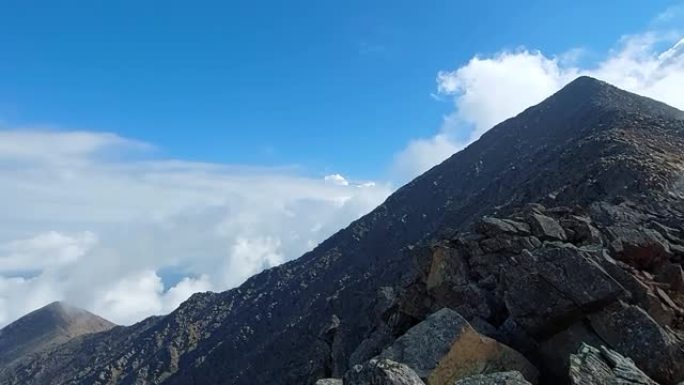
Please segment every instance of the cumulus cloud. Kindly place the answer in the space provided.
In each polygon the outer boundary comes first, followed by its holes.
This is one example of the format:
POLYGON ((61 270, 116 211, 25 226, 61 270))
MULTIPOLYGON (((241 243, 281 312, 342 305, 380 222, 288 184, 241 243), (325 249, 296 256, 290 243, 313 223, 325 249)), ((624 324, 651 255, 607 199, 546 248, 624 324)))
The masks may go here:
POLYGON ((351 181, 341 175, 316 178, 299 175, 296 169, 245 167, 154 158, 152 146, 112 134, 87 132, 0 130, 0 200, 5 203, 0 221, 0 326, 53 300, 65 300, 93 311, 118 323, 129 324, 149 315, 169 312, 195 291, 221 291, 239 284, 253 274, 301 255, 333 233, 379 204, 390 192, 389 185, 351 181))
MULTIPOLYGON (((444 118, 442 126, 433 137, 417 139, 409 143, 406 148, 397 155, 394 164, 395 175, 403 180, 416 176, 476 140, 494 125, 521 112, 526 108, 540 102, 578 76, 587 75, 604 80, 624 89, 660 100, 684 110, 684 50, 684 40, 680 32, 651 32, 623 37, 613 50, 606 54, 603 59, 593 64, 581 66, 576 65, 583 53, 583 49, 574 49, 555 56, 524 48, 511 51, 503 51, 490 56, 476 56, 459 68, 441 72, 436 76, 438 96, 452 98, 455 110, 444 118)), ((678 9, 673 8, 659 18, 673 18, 678 9)))
POLYGON ((338 174, 332 174, 330 175, 326 175, 324 178, 325 181, 333 184, 345 186, 350 184, 349 183, 342 175, 338 174))
POLYGON ((15 240, 0 246, 0 272, 19 272, 43 269, 47 267, 64 265, 76 262, 81 257, 87 253, 97 242, 96 236, 92 233, 87 231, 70 236, 54 231, 49 231, 27 239, 15 240))

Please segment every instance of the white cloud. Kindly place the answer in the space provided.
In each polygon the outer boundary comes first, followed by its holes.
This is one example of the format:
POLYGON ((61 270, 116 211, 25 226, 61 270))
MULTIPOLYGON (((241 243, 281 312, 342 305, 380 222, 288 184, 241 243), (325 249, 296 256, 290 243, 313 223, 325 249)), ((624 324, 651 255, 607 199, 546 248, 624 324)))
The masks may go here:
POLYGON ((70 236, 54 231, 49 231, 35 236, 31 238, 12 241, 4 245, 0 245, 0 272, 17 272, 29 270, 43 269, 47 267, 64 265, 76 262, 81 257, 87 253, 97 242, 96 236, 92 233, 87 231, 70 236))
POLYGON ((323 178, 326 182, 338 185, 342 185, 344 186, 349 185, 349 182, 342 175, 338 174, 330 174, 332 175, 327 175, 323 178))
POLYGON ((219 291, 235 286, 254 273, 299 256, 339 229, 376 206, 390 193, 389 185, 369 183, 351 184, 340 174, 327 179, 299 176, 295 169, 243 167, 170 160, 151 160, 147 153, 133 158, 127 154, 152 147, 110 133, 6 130, 0 132, 0 201, 5 202, 0 220, 0 326, 32 310, 55 300, 65 300, 94 311, 119 323, 130 324, 146 316, 170 311, 193 292, 211 290, 219 291))
MULTIPOLYGON (((451 97, 455 106, 454 112, 445 117, 442 126, 433 137, 413 140, 396 158, 394 164, 394 173, 402 180, 416 176, 476 140, 492 126, 521 112, 526 108, 538 103, 579 75, 588 75, 604 80, 624 89, 660 100, 684 110, 684 50, 684 40, 681 33, 673 32, 648 32, 622 38, 615 49, 608 53, 604 59, 592 65, 576 66, 584 50, 576 49, 554 56, 523 48, 513 51, 504 51, 491 56, 476 56, 464 65, 454 70, 440 72, 437 77, 438 95, 451 97), (661 48, 669 42, 670 48, 661 48)), ((671 18, 677 10, 673 8, 662 18, 671 18)))

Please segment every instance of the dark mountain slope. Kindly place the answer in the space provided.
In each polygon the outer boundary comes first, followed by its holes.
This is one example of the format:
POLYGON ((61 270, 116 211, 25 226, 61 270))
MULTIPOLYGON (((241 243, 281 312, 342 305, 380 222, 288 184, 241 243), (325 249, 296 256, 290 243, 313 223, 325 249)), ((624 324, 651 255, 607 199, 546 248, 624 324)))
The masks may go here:
POLYGON ((0 330, 0 365, 6 365, 25 355, 32 354, 60 344, 79 336, 108 330, 115 326, 110 322, 84 310, 59 302, 55 302, 30 313, 0 330))
MULTIPOLYGON (((621 90, 592 78, 579 78, 542 103, 494 127, 478 141, 397 191, 387 201, 297 260, 258 274, 236 289, 221 293, 196 294, 167 317, 152 318, 136 325, 74 340, 34 359, 25 360, 0 371, 0 384, 306 384, 322 377, 340 377, 350 364, 370 358, 425 315, 426 302, 435 301, 415 282, 424 273, 422 245, 466 229, 484 214, 509 215, 529 203, 542 203, 551 206, 599 207, 596 220, 603 223, 633 222, 646 211, 661 211, 666 218, 682 217, 682 171, 684 167, 684 113, 663 104, 621 90)), ((505 316, 493 315, 487 321, 497 326, 505 316)))

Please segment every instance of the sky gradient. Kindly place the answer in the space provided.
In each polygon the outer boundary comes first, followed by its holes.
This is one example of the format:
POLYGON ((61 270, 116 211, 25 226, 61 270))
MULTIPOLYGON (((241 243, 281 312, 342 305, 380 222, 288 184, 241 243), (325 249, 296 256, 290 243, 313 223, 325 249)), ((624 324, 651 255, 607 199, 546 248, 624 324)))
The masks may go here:
POLYGON ((523 46, 557 56, 579 47, 586 50, 585 61, 600 59, 623 34, 646 29, 655 17, 674 2, 668 1, 526 1, 513 3, 500 1, 459 2, 443 0, 417 4, 413 1, 204 1, 197 3, 174 1, 60 1, 4 0, 0 17, 0 121, 7 127, 43 126, 110 132, 156 145, 163 155, 199 161, 275 166, 296 164, 312 175, 334 171, 362 178, 385 177, 393 157, 410 139, 432 135, 452 106, 429 97, 435 90, 435 74, 467 62, 474 54, 486 55, 523 46))

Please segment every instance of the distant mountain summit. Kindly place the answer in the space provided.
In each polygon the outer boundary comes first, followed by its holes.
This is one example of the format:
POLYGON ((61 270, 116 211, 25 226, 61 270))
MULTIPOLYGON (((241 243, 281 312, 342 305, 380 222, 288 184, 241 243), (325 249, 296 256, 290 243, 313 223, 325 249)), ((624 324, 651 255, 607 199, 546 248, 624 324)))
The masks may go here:
POLYGON ((150 318, 134 325, 80 337, 0 367, 1 385, 163 384, 168 385, 310 385, 325 377, 335 378, 322 383, 368 384, 490 384, 505 378, 516 383, 623 383, 627 377, 633 383, 675 385, 684 378, 684 113, 665 104, 618 89, 602 81, 581 76, 541 103, 494 127, 475 142, 396 191, 384 203, 298 259, 255 275, 237 288, 225 292, 195 294, 168 316, 150 318))
POLYGON ((47 348, 55 346, 82 335, 100 332, 108 330, 115 326, 113 323, 82 309, 74 307, 62 302, 54 302, 30 313, 10 324, 0 330, 0 365, 5 365, 20 357, 41 351, 47 348))

